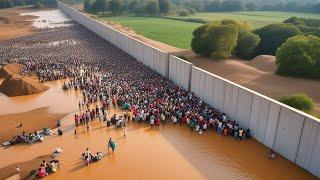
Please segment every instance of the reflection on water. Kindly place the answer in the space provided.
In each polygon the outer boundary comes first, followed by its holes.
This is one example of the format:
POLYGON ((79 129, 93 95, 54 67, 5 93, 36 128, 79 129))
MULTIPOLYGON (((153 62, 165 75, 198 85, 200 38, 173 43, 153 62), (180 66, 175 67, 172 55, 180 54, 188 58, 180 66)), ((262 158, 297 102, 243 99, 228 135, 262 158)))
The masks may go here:
POLYGON ((30 95, 26 96, 8 97, 4 95, 0 95, 0 115, 7 114, 18 113, 23 112, 42 107, 49 107, 49 111, 53 113, 69 113, 78 110, 78 102, 81 97, 79 96, 83 94, 79 91, 63 91, 62 88, 63 81, 55 81, 46 83, 50 88, 46 91, 42 93, 38 94, 30 95))
POLYGON ((48 28, 63 27, 73 25, 70 23, 72 20, 59 10, 49 10, 47 11, 40 11, 24 13, 19 13, 23 16, 27 15, 38 16, 38 18, 34 20, 32 20, 33 22, 33 26, 37 28, 48 28))

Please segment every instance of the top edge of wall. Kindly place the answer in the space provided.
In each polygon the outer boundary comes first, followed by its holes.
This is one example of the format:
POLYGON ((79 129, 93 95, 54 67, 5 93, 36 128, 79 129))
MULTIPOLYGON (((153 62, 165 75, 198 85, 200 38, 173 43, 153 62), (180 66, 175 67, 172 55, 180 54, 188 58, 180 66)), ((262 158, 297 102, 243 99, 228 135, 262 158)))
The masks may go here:
POLYGON ((155 47, 140 40, 126 34, 112 27, 97 20, 93 18, 92 18, 86 14, 81 12, 82 11, 79 11, 68 5, 60 1, 56 1, 74 10, 75 11, 76 11, 87 17, 100 24, 106 26, 111 29, 127 37, 135 40, 141 43, 157 50, 164 53, 169 53, 167 52, 155 47))
POLYGON ((198 70, 211 75, 228 83, 238 87, 251 93, 255 95, 259 96, 276 104, 279 105, 299 114, 311 119, 319 123, 320 123, 320 119, 316 117, 299 110, 287 105, 276 100, 265 95, 261 94, 258 92, 252 90, 241 85, 235 83, 220 76, 219 76, 207 71, 195 66, 191 67, 194 68, 198 70))
POLYGON ((185 63, 190 65, 194 65, 194 64, 185 60, 173 55, 168 56, 171 57, 172 57, 184 62, 185 63))

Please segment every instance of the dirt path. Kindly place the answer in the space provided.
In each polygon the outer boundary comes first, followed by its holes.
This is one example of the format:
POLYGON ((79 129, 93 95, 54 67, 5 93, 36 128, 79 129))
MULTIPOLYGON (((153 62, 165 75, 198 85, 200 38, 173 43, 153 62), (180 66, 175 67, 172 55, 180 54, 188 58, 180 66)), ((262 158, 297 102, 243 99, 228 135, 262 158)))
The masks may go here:
POLYGON ((32 24, 31 20, 37 18, 34 16, 22 16, 18 13, 22 13, 34 11, 33 9, 22 7, 16 7, 14 8, 0 9, 0 40, 10 39, 18 36, 27 35, 32 33, 36 30, 35 29, 32 25, 32 24))

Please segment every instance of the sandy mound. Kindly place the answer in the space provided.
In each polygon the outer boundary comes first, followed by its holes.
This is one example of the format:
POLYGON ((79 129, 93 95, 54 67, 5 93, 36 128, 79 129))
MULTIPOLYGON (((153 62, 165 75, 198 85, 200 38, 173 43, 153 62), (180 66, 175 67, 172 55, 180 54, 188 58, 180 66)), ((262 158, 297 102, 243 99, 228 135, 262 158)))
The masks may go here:
POLYGON ((256 57, 253 60, 248 62, 247 65, 251 66, 259 70, 266 72, 272 72, 272 73, 276 71, 277 67, 276 62, 275 64, 276 59, 275 56, 265 55, 260 55, 256 57))
POLYGON ((45 91, 48 89, 49 89, 49 87, 43 84, 39 83, 35 81, 30 78, 16 75, 10 75, 12 76, 6 78, 0 86, 0 91, 10 97, 14 96, 18 96, 36 94, 45 91))
POLYGON ((20 135, 22 132, 22 130, 28 133, 41 130, 44 128, 55 128, 58 120, 59 120, 65 116, 65 114, 57 114, 49 112, 49 111, 48 107, 43 107, 24 112, 12 114, 0 115, 0 143, 4 142, 9 140, 14 136, 20 135), (21 128, 16 128, 22 123, 23 127, 21 128))
POLYGON ((5 179, 11 177, 17 173, 16 171, 16 167, 19 167, 21 171, 20 174, 20 179, 26 179, 31 178, 29 175, 32 170, 37 169, 44 159, 45 160, 48 162, 51 158, 50 159, 50 155, 42 155, 44 156, 40 156, 34 159, 22 162, 14 163, 0 169, 0 177, 5 179))
POLYGON ((0 78, 6 78, 10 76, 11 75, 18 75, 20 74, 20 70, 21 70, 23 66, 22 64, 12 63, 13 64, 8 64, 4 66, 4 67, 0 69, 0 78))

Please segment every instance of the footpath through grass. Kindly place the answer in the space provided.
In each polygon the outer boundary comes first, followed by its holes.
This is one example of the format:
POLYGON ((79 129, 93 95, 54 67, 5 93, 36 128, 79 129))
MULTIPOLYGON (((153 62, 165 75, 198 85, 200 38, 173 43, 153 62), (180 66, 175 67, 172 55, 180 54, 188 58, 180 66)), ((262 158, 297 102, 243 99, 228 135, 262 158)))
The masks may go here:
POLYGON ((135 32, 148 38, 162 42, 170 45, 176 47, 184 49, 189 49, 192 37, 192 33, 194 29, 203 24, 175 20, 165 19, 160 18, 142 17, 132 17, 108 17, 104 19, 115 21, 119 23, 124 26, 132 28, 136 31, 135 32))

